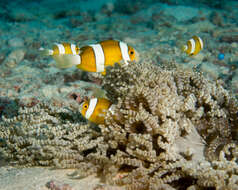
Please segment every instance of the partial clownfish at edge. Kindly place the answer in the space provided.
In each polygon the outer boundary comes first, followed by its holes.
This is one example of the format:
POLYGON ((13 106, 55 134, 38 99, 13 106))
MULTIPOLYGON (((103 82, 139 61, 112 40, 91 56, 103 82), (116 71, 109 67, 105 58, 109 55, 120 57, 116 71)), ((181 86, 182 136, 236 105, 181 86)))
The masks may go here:
POLYGON ((107 111, 111 111, 113 114, 113 104, 108 100, 104 98, 91 98, 93 99, 85 100, 81 105, 81 113, 85 118, 91 122, 95 123, 96 124, 104 124, 104 121, 107 111))
POLYGON ((99 72, 105 75, 105 67, 112 66, 116 63, 120 63, 122 60, 127 66, 130 62, 139 60, 139 55, 137 51, 132 47, 123 42, 114 40, 107 40, 101 42, 97 44, 93 44, 79 48, 77 45, 68 43, 61 43, 63 44, 56 43, 53 47, 53 49, 49 49, 39 48, 42 54, 51 56, 55 59, 56 63, 56 67, 61 68, 69 68, 75 65, 79 69, 89 72, 99 72))
POLYGON ((202 50, 204 45, 202 40, 201 38, 197 36, 193 36, 190 40, 188 40, 186 45, 182 46, 182 51, 191 56, 196 55, 202 50))

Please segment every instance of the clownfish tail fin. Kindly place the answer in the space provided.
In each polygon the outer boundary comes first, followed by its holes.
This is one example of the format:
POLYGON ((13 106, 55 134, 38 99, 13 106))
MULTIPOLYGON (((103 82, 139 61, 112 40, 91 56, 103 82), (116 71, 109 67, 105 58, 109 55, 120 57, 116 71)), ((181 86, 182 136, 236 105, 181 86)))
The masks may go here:
POLYGON ((181 46, 181 51, 184 52, 186 51, 188 47, 186 46, 188 45, 185 45, 181 46))
POLYGON ((49 56, 53 55, 53 50, 51 49, 46 49, 41 47, 40 49, 39 47, 40 54, 43 56, 49 56))

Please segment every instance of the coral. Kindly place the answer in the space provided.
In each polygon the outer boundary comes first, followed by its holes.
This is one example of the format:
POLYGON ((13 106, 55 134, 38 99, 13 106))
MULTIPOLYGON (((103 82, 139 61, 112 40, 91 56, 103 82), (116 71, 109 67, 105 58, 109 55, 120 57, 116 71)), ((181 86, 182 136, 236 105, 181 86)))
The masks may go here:
POLYGON ((237 102, 220 83, 207 80, 202 74, 176 68, 163 68, 150 64, 144 63, 140 64, 131 64, 127 67, 121 67, 117 64, 113 67, 107 68, 107 73, 102 82, 102 86, 108 97, 114 104, 112 110, 106 114, 105 124, 97 126, 82 123, 79 114, 66 109, 60 109, 50 104, 39 104, 31 108, 20 109, 17 118, 4 118, 0 125, 0 150, 4 157, 13 160, 18 164, 29 165, 44 165, 59 168, 78 168, 75 172, 69 175, 73 178, 80 178, 95 173, 107 184, 125 186, 127 190, 188 189, 205 189, 209 188, 224 189, 238 189, 237 143, 238 139, 238 120, 237 116, 238 110, 237 102))
POLYGON ((17 50, 13 50, 4 61, 4 64, 8 67, 13 68, 11 67, 15 67, 24 59, 25 53, 26 52, 22 49, 15 49, 17 50))
POLYGON ((127 189, 155 189, 160 185, 164 184, 183 189, 190 186, 196 181, 199 187, 208 187, 225 188, 226 186, 233 187, 237 187, 237 181, 227 182, 231 171, 229 169, 225 169, 227 164, 233 166, 233 173, 237 178, 237 163, 235 150, 230 150, 227 146, 236 149, 237 145, 237 115, 238 108, 236 100, 230 96, 228 92, 219 84, 206 80, 201 74, 179 69, 169 71, 163 70, 156 66, 142 64, 144 65, 134 65, 125 69, 113 68, 108 73, 103 84, 109 98, 117 101, 114 112, 118 115, 109 115, 106 119, 106 125, 101 127, 104 136, 108 137, 108 142, 113 142, 113 146, 109 147, 115 151, 113 157, 119 158, 118 165, 119 171, 125 168, 130 168, 128 175, 122 179, 114 182, 118 184, 130 184, 127 189), (208 171, 204 172, 203 164, 210 167, 208 171), (224 170, 218 170, 216 168, 218 163, 224 170), (118 149, 125 154, 119 156, 118 149), (225 151, 228 150, 227 155, 221 158, 225 151), (233 160, 232 164, 229 160, 233 160))
POLYGON ((48 103, 40 103, 30 108, 20 108, 17 116, 6 118, 3 114, 2 118, 3 122, 0 125, 0 153, 3 157, 8 159, 19 165, 36 166, 36 165, 47 166, 52 166, 60 168, 71 167, 75 168, 79 162, 83 160, 83 153, 85 149, 86 143, 91 150, 100 140, 94 140, 89 143, 90 139, 97 137, 97 132, 92 128, 87 125, 83 125, 77 121, 82 120, 82 119, 79 113, 73 114, 68 109, 59 108, 48 103))

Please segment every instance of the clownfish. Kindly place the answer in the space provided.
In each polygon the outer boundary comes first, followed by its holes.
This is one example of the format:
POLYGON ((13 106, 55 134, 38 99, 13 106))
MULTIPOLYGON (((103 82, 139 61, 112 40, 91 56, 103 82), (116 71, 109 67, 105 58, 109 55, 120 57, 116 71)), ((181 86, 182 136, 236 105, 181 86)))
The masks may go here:
POLYGON ((113 114, 113 104, 108 100, 104 98, 91 98, 93 99, 85 100, 82 104, 81 111, 80 111, 83 116, 88 120, 96 124, 104 124, 104 119, 106 115, 107 111, 111 111, 113 114))
POLYGON ((132 47, 123 42, 114 40, 108 40, 95 44, 93 44, 79 48, 77 45, 68 43, 61 43, 63 44, 56 43, 53 47, 53 49, 48 49, 40 48, 40 49, 44 55, 50 55, 55 59, 56 63, 56 67, 61 68, 67 68, 71 67, 75 65, 78 68, 84 71, 91 72, 99 72, 105 75, 106 73, 105 68, 108 66, 113 66, 116 62, 119 63, 123 61, 126 65, 133 61, 138 61, 139 55, 137 51, 132 47))
POLYGON ((202 50, 204 45, 203 46, 203 42, 201 38, 197 36, 193 36, 190 40, 188 40, 186 45, 182 46, 182 51, 191 56, 196 55, 202 50))

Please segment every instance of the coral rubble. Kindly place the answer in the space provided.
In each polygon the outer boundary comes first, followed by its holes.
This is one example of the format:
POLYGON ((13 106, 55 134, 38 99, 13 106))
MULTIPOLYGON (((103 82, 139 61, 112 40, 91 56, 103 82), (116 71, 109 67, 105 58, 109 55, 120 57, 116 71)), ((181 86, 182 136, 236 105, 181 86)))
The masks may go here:
POLYGON ((209 188, 224 189, 238 189, 238 165, 237 161, 238 121, 237 117, 238 109, 237 101, 223 88, 219 82, 212 82, 206 79, 199 73, 175 68, 171 69, 161 68, 157 66, 143 63, 144 64, 132 64, 125 68, 118 65, 107 69, 107 74, 103 80, 102 86, 107 93, 107 97, 114 103, 113 111, 107 113, 105 124, 97 126, 81 123, 77 115, 66 109, 57 109, 53 105, 41 104, 31 108, 20 109, 18 117, 12 118, 4 118, 0 125, 0 151, 4 158, 12 160, 21 165, 41 165, 62 168, 77 168, 76 172, 71 177, 80 178, 96 172, 101 178, 106 183, 124 186, 129 190, 182 189, 205 189, 209 188))

